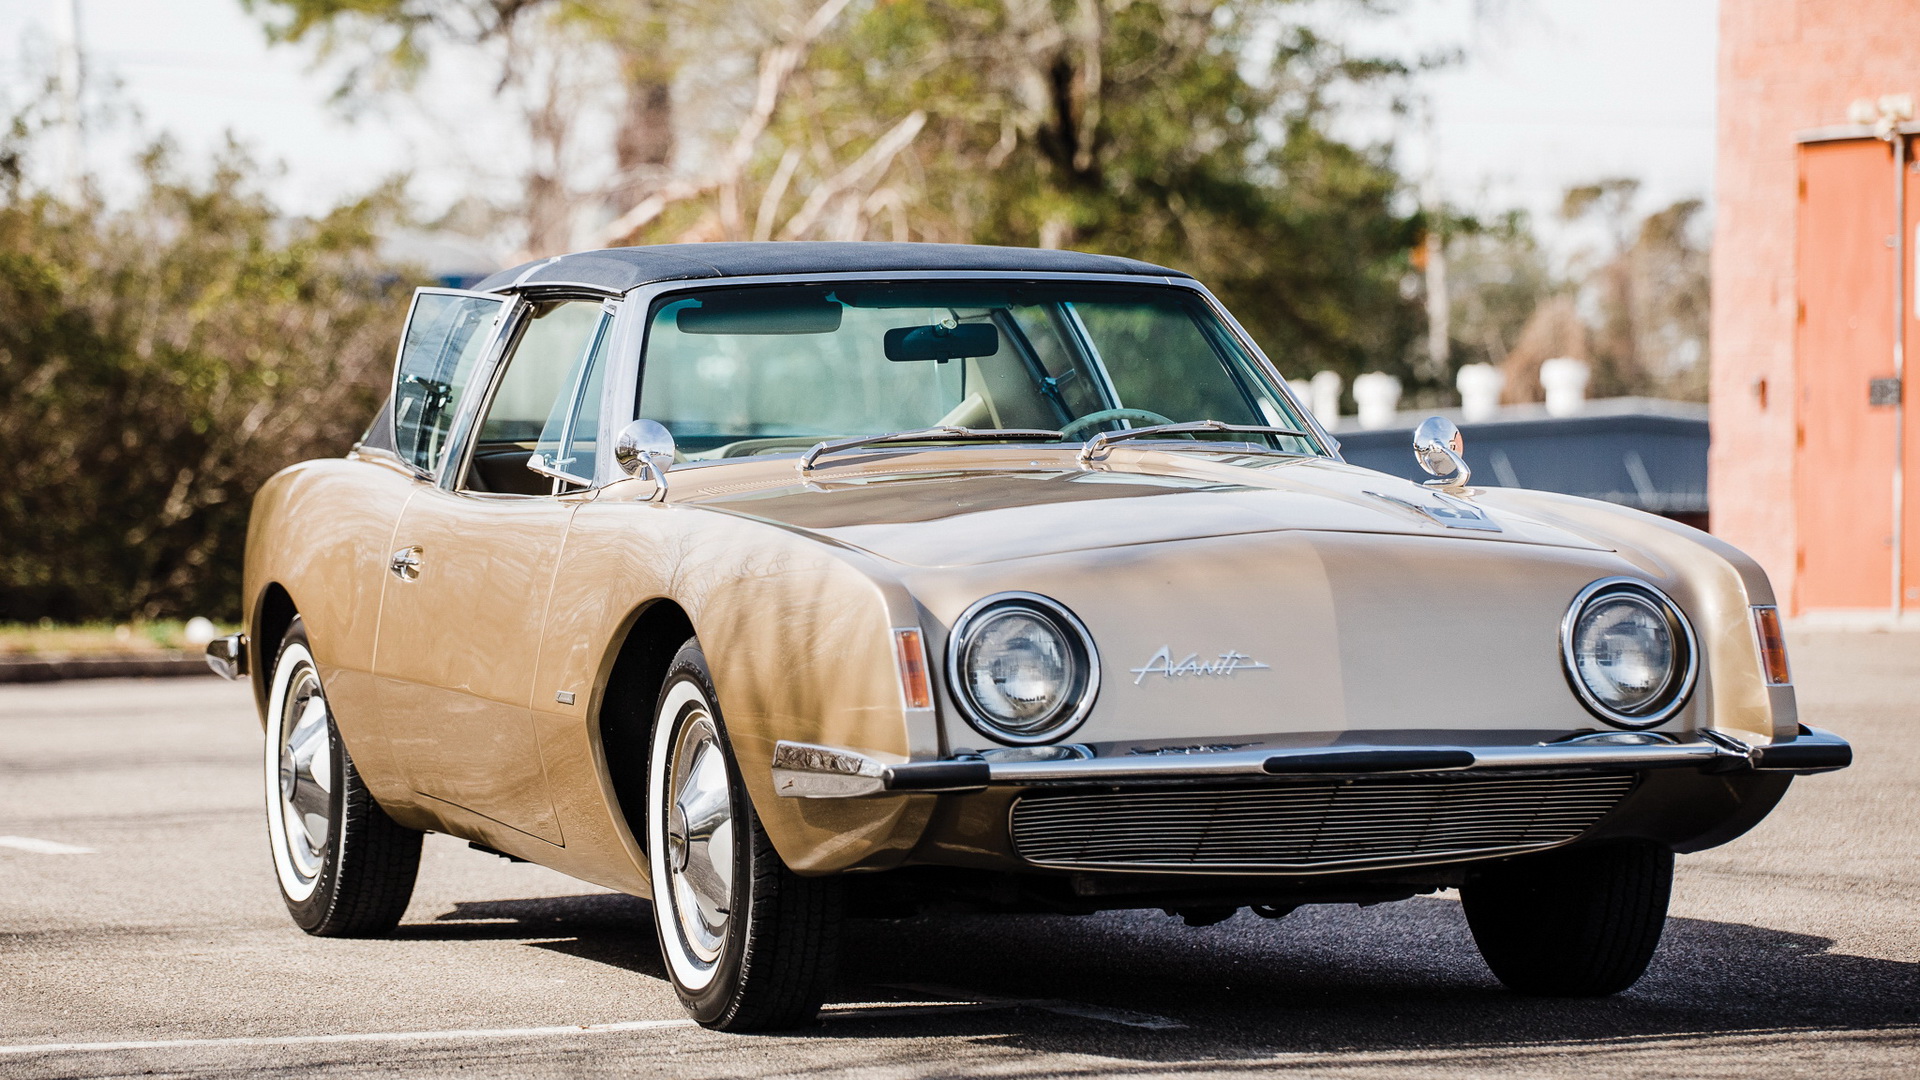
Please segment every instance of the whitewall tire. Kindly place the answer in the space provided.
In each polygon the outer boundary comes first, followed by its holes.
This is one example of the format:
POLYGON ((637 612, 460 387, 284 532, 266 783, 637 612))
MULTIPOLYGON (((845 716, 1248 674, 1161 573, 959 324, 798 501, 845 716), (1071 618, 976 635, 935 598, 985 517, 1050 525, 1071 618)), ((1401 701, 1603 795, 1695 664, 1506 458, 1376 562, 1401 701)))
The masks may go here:
POLYGON ((678 651, 662 686, 650 738, 646 838, 655 924, 668 972, 679 996, 699 1023, 718 1030, 751 1031, 791 1028, 811 1021, 832 981, 838 949, 842 901, 837 879, 799 877, 783 864, 762 829, 739 775, 702 651, 692 639, 678 651))
POLYGON ((263 760, 264 791, 269 843, 278 885, 292 917, 303 930, 318 936, 376 936, 393 930, 407 906, 418 871, 422 833, 396 825, 372 799, 341 740, 302 619, 296 618, 283 640, 271 671, 263 760))

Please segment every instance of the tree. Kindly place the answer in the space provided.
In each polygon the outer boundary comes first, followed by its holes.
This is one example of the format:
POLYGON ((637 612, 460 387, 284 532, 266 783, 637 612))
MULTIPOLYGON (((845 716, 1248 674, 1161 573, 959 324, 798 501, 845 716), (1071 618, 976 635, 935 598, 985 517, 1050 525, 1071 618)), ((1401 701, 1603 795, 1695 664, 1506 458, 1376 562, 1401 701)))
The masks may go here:
MULTIPOLYGON (((1291 374, 1387 368, 1411 380, 1407 353, 1423 319, 1400 289, 1419 230, 1386 146, 1356 146, 1335 136, 1336 104, 1351 87, 1393 86, 1410 74, 1403 64, 1351 55, 1300 23, 1289 0, 774 0, 732 8, 728 21, 672 0, 247 0, 280 38, 360 50, 358 71, 416 71, 429 49, 519 40, 521 52, 502 51, 505 86, 538 64, 538 25, 596 38, 613 56, 647 55, 632 71, 611 140, 619 181, 575 192, 575 234, 605 243, 697 239, 891 238, 1063 246, 1155 259, 1194 272, 1215 287, 1291 374), (669 138, 646 126, 688 113, 673 103, 697 97, 711 122, 703 133, 683 121, 669 138), (637 173, 626 145, 643 144, 671 160, 637 173), (592 229, 596 209, 614 205, 611 223, 592 229), (634 133, 635 101, 649 119, 634 133)), ((558 251, 542 209, 558 187, 533 170, 526 186, 527 253, 558 251)), ((564 107, 528 113, 536 137, 562 120, 581 125, 564 107)))
POLYGON ((1606 234, 1606 247, 1584 253, 1575 269, 1585 271, 1580 300, 1594 314, 1594 394, 1648 393, 1705 400, 1709 309, 1708 249, 1703 234, 1703 202, 1686 198, 1636 220, 1637 180, 1614 178, 1568 190, 1562 214, 1571 221, 1597 219, 1606 234))
POLYGON ((672 26, 701 10, 683 0, 239 0, 263 20, 270 41, 314 44, 321 59, 347 59, 346 71, 335 96, 346 102, 412 90, 436 50, 459 49, 485 54, 495 70, 491 93, 520 112, 526 135, 528 164, 518 177, 521 195, 513 218, 521 227, 520 250, 527 258, 569 249, 578 208, 607 201, 629 206, 663 180, 675 146, 672 86, 675 73, 672 26), (611 172, 582 186, 582 165, 577 145, 581 117, 598 109, 614 113, 611 172))
POLYGON ((1493 228, 1469 222, 1454 242, 1456 354, 1502 366, 1508 376, 1503 398, 1511 403, 1542 400, 1537 373, 1543 360, 1566 355, 1592 363, 1591 397, 1636 395, 1705 400, 1708 364, 1708 253, 1703 230, 1703 203, 1687 198, 1647 214, 1638 209, 1639 182, 1613 177, 1567 190, 1560 215, 1567 226, 1589 230, 1599 240, 1576 249, 1556 272, 1549 264, 1524 216, 1512 215, 1493 228))
POLYGON ((17 124, 0 157, 0 244, 0 413, 0 455, 13 471, 0 496, 0 621, 52 618, 66 620, 238 615, 241 563, 251 494, 266 477, 294 460, 343 453, 369 420, 389 374, 406 282, 374 257, 374 227, 394 205, 391 190, 352 200, 316 220, 286 217, 258 193, 256 166, 231 147, 205 178, 186 175, 163 144, 143 158, 144 189, 132 206, 111 211, 95 200, 74 206, 26 189, 21 179, 26 131, 17 124))
MULTIPOLYGON (((1069 247, 1148 259, 1191 271, 1214 287, 1292 373, 1404 368, 1408 344, 1419 331, 1419 313, 1398 291, 1419 221, 1394 207, 1403 186, 1385 147, 1357 148, 1329 134, 1336 88, 1405 76, 1400 65, 1352 57, 1303 27, 1283 28, 1269 57, 1250 56, 1255 27, 1285 11, 1276 4, 1027 2, 1019 0, 899 0, 871 8, 821 52, 808 77, 808 102, 774 136, 807 159, 840 160, 834 138, 870 139, 884 119, 925 110, 927 131, 904 152, 895 183, 916 235, 964 241, 1069 247), (1245 74, 1255 59, 1264 60, 1265 78, 1245 74), (854 118, 831 128, 819 116, 854 118)), ((845 218, 856 232, 862 208, 843 198, 845 218)))

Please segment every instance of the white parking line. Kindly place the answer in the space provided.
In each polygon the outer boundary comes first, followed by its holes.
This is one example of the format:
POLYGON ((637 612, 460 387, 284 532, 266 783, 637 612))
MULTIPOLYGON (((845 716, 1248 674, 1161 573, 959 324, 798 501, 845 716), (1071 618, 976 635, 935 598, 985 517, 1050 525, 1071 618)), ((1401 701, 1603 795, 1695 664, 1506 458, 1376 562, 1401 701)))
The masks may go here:
POLYGON ((41 854, 58 855, 94 854, 94 849, 34 838, 14 836, 0 836, 0 846, 41 854))
MULTIPOLYGON (((111 1052, 196 1048, 267 1047, 337 1044, 530 1038, 645 1031, 694 1027, 697 1023, 688 1017, 563 1026, 397 1032, 370 1032, 283 1036, 196 1038, 82 1043, 0 1044, 0 1056, 12 1055, 111 1052)), ((900 1015, 937 1015, 1030 1007, 1073 1017, 1154 1029, 1182 1028, 1186 1025, 1163 1017, 1064 1001, 986 997, 948 992, 941 988, 901 986, 917 993, 933 992, 946 1000, 850 1003, 824 1006, 822 1020, 856 1019, 900 1015)))
POLYGON ((0 1055, 125 1051, 201 1047, 255 1047, 388 1042, 523 1038, 652 1030, 695 1026, 693 1019, 678 1018, 659 1020, 642 1020, 601 1024, 491 1029, 463 1029, 403 1032, 371 1032, 271 1037, 198 1038, 113 1042, 0 1045, 0 1055))

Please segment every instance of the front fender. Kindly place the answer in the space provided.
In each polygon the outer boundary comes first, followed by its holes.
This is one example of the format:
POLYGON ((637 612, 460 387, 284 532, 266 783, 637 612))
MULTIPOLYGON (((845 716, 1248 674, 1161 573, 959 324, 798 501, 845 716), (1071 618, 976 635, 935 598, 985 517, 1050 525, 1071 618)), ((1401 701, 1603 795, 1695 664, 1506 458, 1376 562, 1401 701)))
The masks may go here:
MULTIPOLYGON (((798 873, 822 873, 895 865, 916 845, 932 811, 932 796, 913 795, 831 803, 779 798, 770 772, 776 743, 785 740, 848 746, 890 762, 937 758, 944 752, 933 711, 905 709, 893 646, 893 627, 918 627, 918 609, 906 591, 874 557, 784 528, 699 508, 630 500, 611 490, 578 511, 555 583, 534 705, 544 744, 560 764, 551 778, 564 818, 597 823, 588 842, 612 857, 615 844, 642 874, 645 860, 633 836, 642 824, 623 820, 600 740, 599 712, 632 613, 665 598, 686 611, 707 658, 732 748, 753 807, 780 856, 798 873), (551 687, 594 686, 585 725, 579 711, 556 702, 551 687)), ((564 826, 574 848, 575 824, 564 826)))
POLYGON ((1477 502, 1557 526, 1612 549, 1651 575, 1684 581, 1692 598, 1688 610, 1704 654, 1706 678, 1711 681, 1711 726, 1764 741, 1793 738, 1799 727, 1793 686, 1769 686, 1765 680, 1751 608, 1776 604, 1769 578, 1757 562, 1735 547, 1703 531, 1655 515, 1604 502, 1538 491, 1494 488, 1476 491, 1477 502))
POLYGON ((296 611, 306 626, 339 732, 376 801, 405 825, 427 828, 433 820, 415 810, 416 797, 389 745, 372 669, 390 541, 415 482, 400 469, 371 459, 347 458, 306 461, 277 473, 257 492, 250 515, 243 586, 243 610, 249 613, 252 681, 263 726, 271 667, 278 641, 267 621, 266 595, 275 587, 291 598, 292 606, 278 615, 289 619, 296 611))

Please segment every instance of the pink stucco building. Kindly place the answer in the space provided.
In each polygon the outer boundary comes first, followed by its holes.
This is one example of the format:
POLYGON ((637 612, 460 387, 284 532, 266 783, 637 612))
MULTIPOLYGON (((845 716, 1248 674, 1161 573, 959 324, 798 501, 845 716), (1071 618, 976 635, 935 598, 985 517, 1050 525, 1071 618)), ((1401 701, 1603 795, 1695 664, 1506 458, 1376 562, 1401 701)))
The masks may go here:
POLYGON ((1920 3, 1915 0, 1721 0, 1716 237, 1714 242, 1710 477, 1714 531, 1762 561, 1790 611, 1802 616, 1920 614, 1920 435, 1894 379, 1903 357, 1919 346, 1920 173, 1913 169, 1916 126, 1898 98, 1920 93, 1920 3))

